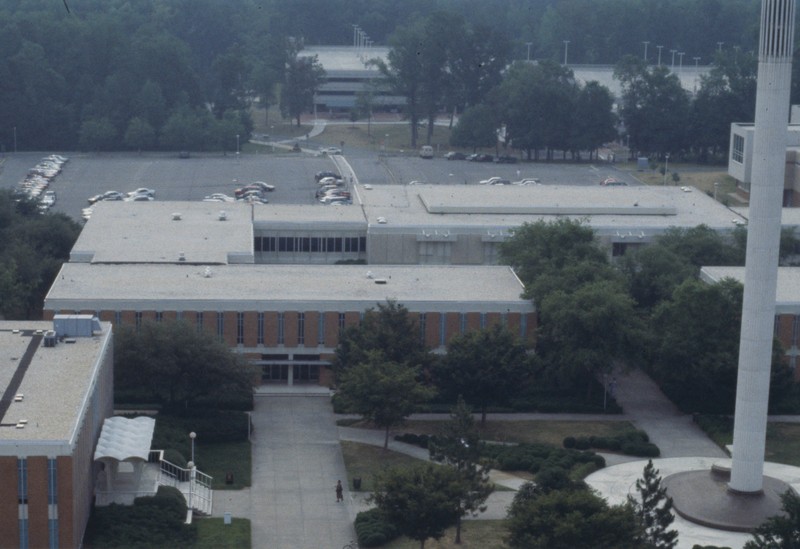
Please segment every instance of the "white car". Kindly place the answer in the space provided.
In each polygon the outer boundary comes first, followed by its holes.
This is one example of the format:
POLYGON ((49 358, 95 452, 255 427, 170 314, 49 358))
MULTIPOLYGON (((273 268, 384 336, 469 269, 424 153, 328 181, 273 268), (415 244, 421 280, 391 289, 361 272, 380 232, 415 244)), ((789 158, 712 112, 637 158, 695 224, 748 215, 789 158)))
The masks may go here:
POLYGON ((256 181, 250 184, 258 187, 262 189, 262 191, 269 192, 271 192, 275 190, 275 186, 271 184, 261 181, 256 181))
POLYGON ((320 147, 320 149, 319 150, 321 154, 326 155, 341 155, 342 153, 341 149, 336 147, 320 147))
POLYGON ((479 181, 480 186, 481 185, 490 185, 503 184, 498 182, 504 181, 503 179, 497 176, 493 176, 495 177, 491 177, 488 179, 479 181))
POLYGON ((235 202, 235 198, 230 196, 223 193, 213 193, 203 198, 206 201, 210 201, 231 202, 235 202))
POLYGON ((541 181, 537 178, 525 178, 518 181, 516 181, 512 182, 513 185, 522 186, 532 185, 539 184, 540 182, 541 181))
POLYGON ((155 190, 147 188, 138 188, 135 190, 127 193, 127 197, 133 197, 137 195, 145 195, 154 198, 155 196, 155 190))
POLYGON ((51 207, 55 204, 56 200, 56 195, 55 191, 46 191, 41 199, 41 203, 47 207, 51 207))

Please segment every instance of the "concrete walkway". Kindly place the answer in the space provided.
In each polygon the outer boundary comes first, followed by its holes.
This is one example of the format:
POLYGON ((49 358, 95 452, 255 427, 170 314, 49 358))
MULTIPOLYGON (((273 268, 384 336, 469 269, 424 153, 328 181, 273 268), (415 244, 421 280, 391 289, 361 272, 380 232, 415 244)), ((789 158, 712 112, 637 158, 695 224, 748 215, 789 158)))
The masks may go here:
POLYGON ((250 518, 252 527, 252 548, 257 549, 299 549, 338 548, 355 538, 352 522, 355 516, 349 505, 335 502, 335 482, 340 479, 345 483, 347 478, 330 401, 326 396, 284 395, 273 394, 255 397, 255 407, 252 417, 254 428, 252 443, 252 488, 239 491, 219 491, 215 493, 213 516, 222 516, 226 511, 237 517, 250 518))

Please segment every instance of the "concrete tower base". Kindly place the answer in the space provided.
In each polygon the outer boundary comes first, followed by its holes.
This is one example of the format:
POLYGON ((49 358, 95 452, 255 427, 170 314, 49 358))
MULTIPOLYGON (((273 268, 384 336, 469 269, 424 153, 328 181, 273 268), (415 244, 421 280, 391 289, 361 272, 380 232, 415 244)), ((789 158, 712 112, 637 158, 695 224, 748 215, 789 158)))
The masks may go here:
POLYGON ((730 478, 730 469, 714 466, 709 470, 698 470, 675 473, 662 479, 662 485, 666 487, 668 495, 672 497, 675 513, 690 521, 711 528, 736 532, 750 532, 770 517, 783 514, 782 509, 781 495, 791 488, 786 482, 767 476, 763 476, 763 487, 761 491, 744 493, 731 490, 728 485, 730 478))

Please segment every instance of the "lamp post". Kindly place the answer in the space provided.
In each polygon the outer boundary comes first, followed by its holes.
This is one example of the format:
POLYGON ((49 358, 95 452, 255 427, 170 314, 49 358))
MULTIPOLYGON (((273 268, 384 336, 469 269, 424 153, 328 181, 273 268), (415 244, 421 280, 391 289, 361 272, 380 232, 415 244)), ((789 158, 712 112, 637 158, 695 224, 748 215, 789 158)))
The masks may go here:
POLYGON ((719 184, 720 186, 719 182, 714 182, 714 197, 713 195, 715 202, 717 199, 717 195, 719 184))
POLYGON ((359 25, 356 24, 352 24, 354 31, 354 41, 353 46, 354 44, 354 49, 357 48, 357 41, 358 37, 359 25))
POLYGON ((674 68, 675 54, 677 53, 677 49, 673 49, 669 51, 672 53, 671 69, 674 70, 674 68))
POLYGON ((526 42, 527 50, 527 61, 530 61, 530 54, 532 43, 533 42, 526 42))
POLYGON ((661 56, 662 50, 664 46, 662 45, 657 45, 658 53, 658 66, 662 65, 661 64, 661 56))
POLYGON ((567 66, 568 56, 568 44, 571 42, 568 40, 564 40, 565 49, 564 52, 564 66, 567 66))
POLYGON ((721 41, 719 41, 718 43, 717 41, 718 49, 717 51, 720 52, 722 51, 722 45, 725 43, 721 41))
POLYGON ((643 41, 644 47, 644 58, 645 64, 647 61, 647 52, 648 46, 650 42, 648 41, 643 41))
POLYGON ((189 433, 189 436, 191 440, 191 462, 194 462, 195 458, 195 454, 194 449, 196 435, 197 434, 193 431, 189 433))
POLYGON ((663 184, 665 187, 666 183, 668 170, 668 163, 670 155, 671 154, 667 153, 665 155, 666 162, 665 160, 665 169, 663 179, 663 184))
POLYGON ((685 54, 685 52, 678 52, 679 60, 679 74, 681 74, 682 70, 682 61, 683 57, 685 54))
POLYGON ((190 471, 189 486, 189 498, 188 505, 189 509, 193 509, 193 489, 194 483, 196 476, 196 469, 195 465, 193 461, 190 461, 186 464, 190 471))

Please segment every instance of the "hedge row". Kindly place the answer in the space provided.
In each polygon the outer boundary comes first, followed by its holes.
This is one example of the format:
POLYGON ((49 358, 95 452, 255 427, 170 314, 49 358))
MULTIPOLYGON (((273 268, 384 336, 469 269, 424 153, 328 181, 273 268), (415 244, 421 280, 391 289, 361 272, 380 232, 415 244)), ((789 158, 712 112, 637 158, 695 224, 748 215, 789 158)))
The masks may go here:
POLYGON ((657 457, 661 454, 659 448, 655 445, 649 442, 649 439, 645 431, 630 431, 619 435, 606 437, 588 436, 590 437, 579 437, 567 436, 563 441, 564 448, 582 450, 596 449, 622 453, 628 455, 643 457, 657 457))
POLYGON ((602 456, 589 452, 554 447, 546 444, 520 444, 514 445, 482 444, 481 456, 494 460, 493 467, 502 470, 525 471, 532 473, 538 473, 541 469, 558 467, 568 471, 574 471, 578 468, 590 472, 605 467, 605 460, 602 456), (582 467, 587 464, 590 467, 582 467))
POLYGON ((354 524, 359 546, 364 547, 377 547, 382 546, 400 536, 395 526, 388 521, 382 511, 376 508, 375 508, 357 514, 354 524))

